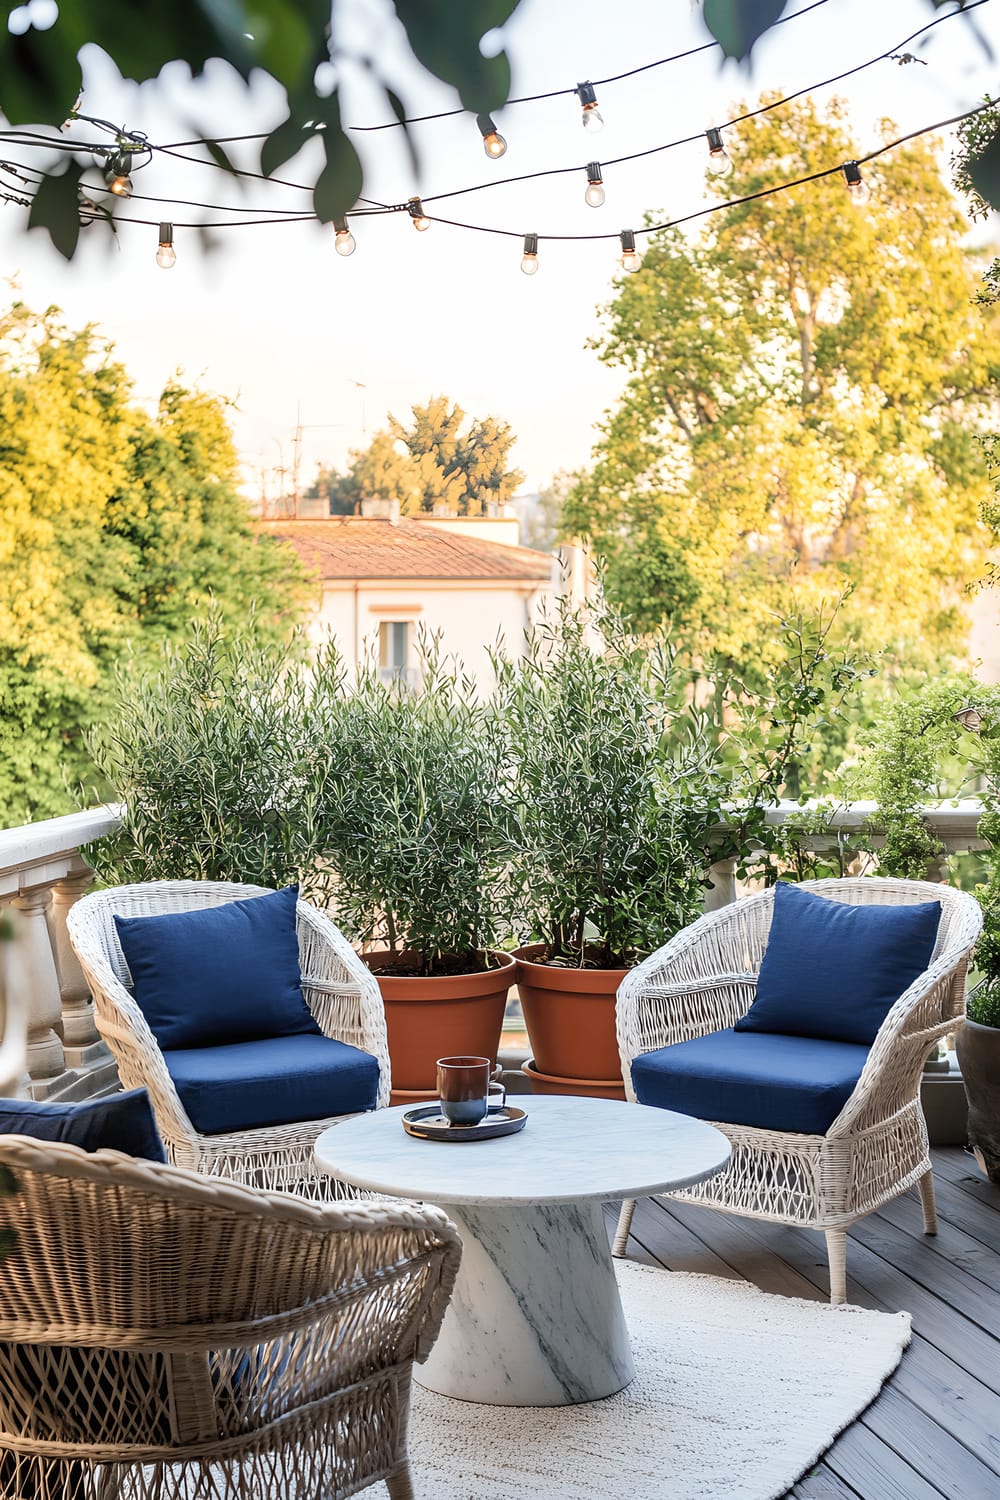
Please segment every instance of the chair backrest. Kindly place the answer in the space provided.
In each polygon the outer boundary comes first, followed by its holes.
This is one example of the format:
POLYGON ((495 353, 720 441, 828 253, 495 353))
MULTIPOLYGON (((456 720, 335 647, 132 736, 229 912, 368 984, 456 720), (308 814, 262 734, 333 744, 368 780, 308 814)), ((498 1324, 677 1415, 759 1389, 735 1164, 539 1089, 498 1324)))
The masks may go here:
POLYGON ((311 1329, 322 1334, 310 1357, 344 1366, 345 1380, 379 1347, 390 1364, 423 1352, 436 1336, 461 1254, 457 1232, 440 1210, 417 1205, 361 1202, 326 1206, 104 1151, 88 1154, 73 1146, 0 1135, 0 1165, 13 1174, 16 1190, 0 1199, 0 1226, 15 1230, 16 1241, 0 1268, 0 1424, 30 1421, 69 1441, 114 1441, 113 1422, 132 1404, 128 1441, 187 1441, 219 1435, 214 1403, 227 1383, 230 1400, 250 1400, 247 1360, 254 1358, 272 1385, 288 1378, 284 1401, 291 1400, 295 1372, 284 1373, 292 1351, 300 1364, 311 1329), (62 1404, 52 1390, 34 1417, 29 1411, 41 1374, 64 1385, 62 1404), (280 1352, 260 1356, 261 1347, 277 1339, 280 1352))

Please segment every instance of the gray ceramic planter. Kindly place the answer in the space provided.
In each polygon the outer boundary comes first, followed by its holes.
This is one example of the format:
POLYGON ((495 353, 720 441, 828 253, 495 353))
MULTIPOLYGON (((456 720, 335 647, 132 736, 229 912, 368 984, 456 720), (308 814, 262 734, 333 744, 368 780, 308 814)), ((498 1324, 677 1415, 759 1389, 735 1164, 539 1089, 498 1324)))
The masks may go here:
POLYGON ((1000 1028, 982 1025, 968 1020, 957 1032, 956 1048, 969 1104, 968 1127, 969 1145, 976 1155, 981 1167, 992 1182, 1000 1185, 1000 1028))

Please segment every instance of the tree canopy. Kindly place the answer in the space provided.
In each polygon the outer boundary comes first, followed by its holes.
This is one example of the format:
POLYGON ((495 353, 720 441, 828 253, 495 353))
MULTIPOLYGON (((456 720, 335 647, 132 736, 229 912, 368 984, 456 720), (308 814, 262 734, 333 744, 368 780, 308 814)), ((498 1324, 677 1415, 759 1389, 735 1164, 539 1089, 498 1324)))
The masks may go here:
POLYGON ((492 505, 508 503, 525 476, 518 470, 507 467, 514 437, 508 424, 490 416, 470 420, 460 406, 436 395, 424 405, 414 404, 408 426, 389 414, 388 426, 374 434, 367 448, 353 451, 347 472, 321 468, 309 495, 329 497, 333 514, 356 513, 363 499, 399 500, 401 515, 428 513, 479 516, 488 514, 492 505))
POLYGON ((0 826, 69 810, 75 783, 95 784, 84 741, 87 728, 102 716, 114 663, 182 633, 213 595, 224 615, 241 616, 256 607, 264 633, 282 634, 297 614, 302 577, 292 556, 277 543, 255 539, 246 504, 237 490, 237 459, 221 402, 171 382, 154 417, 135 404, 128 376, 93 330, 67 331, 54 309, 39 317, 18 302, 0 317, 0 826))
MULTIPOLYGON (((856 210, 841 180, 826 179, 712 215, 697 238, 669 229, 650 237, 639 274, 622 278, 595 346, 603 360, 630 373, 624 395, 603 422, 594 465, 566 502, 564 530, 590 541, 607 559, 609 589, 641 627, 668 621, 695 653, 719 651, 748 671, 765 661, 775 615, 853 590, 841 620, 865 646, 893 649, 910 663, 959 649, 964 627, 960 586, 981 568, 986 538, 978 512, 989 491, 977 432, 988 425, 1000 388, 996 335, 971 303, 976 278, 962 244, 963 222, 927 143, 916 142, 864 168, 872 200, 856 210)), ((723 196, 740 198, 855 155, 842 106, 799 101, 777 119, 766 113, 726 132, 735 169, 723 196)))

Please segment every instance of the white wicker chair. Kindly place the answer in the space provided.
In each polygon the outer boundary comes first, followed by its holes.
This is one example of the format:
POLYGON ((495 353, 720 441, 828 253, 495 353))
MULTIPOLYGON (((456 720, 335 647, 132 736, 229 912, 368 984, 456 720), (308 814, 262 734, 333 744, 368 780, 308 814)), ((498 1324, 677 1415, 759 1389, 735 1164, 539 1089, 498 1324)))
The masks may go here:
MULTIPOLYGON (((207 1135, 196 1130, 182 1104, 151 1029, 129 990, 131 982, 113 919, 114 915, 137 917, 195 910, 266 893, 263 888, 225 882, 149 882, 97 891, 79 900, 67 915, 68 932, 94 999, 96 1025, 114 1055, 122 1087, 146 1087, 168 1156, 175 1165, 273 1190, 287 1190, 322 1199, 354 1193, 314 1167, 313 1148, 317 1136, 340 1116, 237 1132, 207 1135)), ((376 980, 328 917, 300 899, 296 908, 303 995, 324 1033, 376 1056, 380 1069, 377 1108, 389 1103, 390 1071, 384 1011, 376 980)))
POLYGON ((16 1192, 0 1199, 0 1223, 18 1235, 0 1273, 0 1494, 38 1500, 206 1500, 339 1500, 385 1478, 392 1500, 414 1500, 406 1449, 412 1363, 425 1358, 438 1334, 461 1255, 458 1233, 441 1210, 412 1204, 360 1203, 323 1206, 107 1151, 93 1153, 18 1136, 0 1136, 0 1165, 15 1175, 16 1192))
MULTIPOLYGON (((941 901, 942 915, 930 966, 894 1003, 876 1037, 855 1089, 825 1135, 793 1134, 712 1121, 733 1143, 729 1166, 707 1182, 670 1196, 758 1219, 824 1230, 829 1255, 831 1303, 846 1300, 846 1230, 851 1224, 916 1184, 920 1189, 926 1233, 936 1233, 936 1213, 927 1134, 919 1096, 922 1067, 933 1043, 962 1024, 967 964, 983 921, 975 898, 945 885, 877 878, 805 881, 802 888, 829 899, 857 905, 941 901)), ((617 992, 617 1027, 622 1069, 629 1097, 635 1099, 630 1063, 638 1055, 732 1026, 750 1008, 769 932, 774 898, 772 890, 747 897, 699 919, 631 972, 617 992)), ((613 1251, 624 1255, 635 1202, 624 1202, 613 1251)))

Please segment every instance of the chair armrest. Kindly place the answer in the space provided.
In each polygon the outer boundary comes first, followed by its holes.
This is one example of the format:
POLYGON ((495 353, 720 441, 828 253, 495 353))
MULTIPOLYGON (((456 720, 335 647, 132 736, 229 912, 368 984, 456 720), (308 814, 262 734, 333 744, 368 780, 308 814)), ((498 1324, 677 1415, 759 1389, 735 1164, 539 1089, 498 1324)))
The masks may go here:
POLYGON ((972 945, 958 952, 953 949, 942 954, 893 1004, 877 1034, 854 1090, 828 1131, 829 1136, 855 1134, 886 1120, 918 1097, 921 1076, 930 1047, 960 1024, 964 1010, 964 986, 972 945))
POLYGON ((73 945, 93 999, 95 1024, 113 1056, 123 1089, 144 1088, 148 1091, 158 1130, 165 1145, 191 1149, 196 1145, 198 1136, 177 1092, 158 1043, 140 1007, 106 960, 75 941, 73 945))
POLYGON ((383 1002, 377 981, 343 935, 327 915, 303 901, 298 902, 297 915, 303 995, 324 1034, 368 1052, 378 1060, 380 1073, 377 1107, 388 1105, 391 1086, 390 1064, 383 1002))

